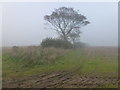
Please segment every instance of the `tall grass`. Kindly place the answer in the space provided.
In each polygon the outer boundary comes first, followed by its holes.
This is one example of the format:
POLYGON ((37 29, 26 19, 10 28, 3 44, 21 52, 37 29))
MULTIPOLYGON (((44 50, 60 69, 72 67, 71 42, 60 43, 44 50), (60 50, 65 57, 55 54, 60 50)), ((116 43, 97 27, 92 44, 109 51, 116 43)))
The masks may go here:
POLYGON ((77 68, 79 68, 78 72, 75 73, 82 74, 87 74, 95 73, 100 75, 108 73, 109 74, 115 73, 114 76, 117 76, 118 66, 118 60, 117 49, 115 48, 101 48, 97 47, 93 48, 77 49, 70 49, 54 48, 52 47, 48 48, 44 48, 37 46, 32 46, 28 47, 20 47, 15 50, 12 48, 4 48, 3 51, 3 78, 7 78, 19 76, 31 75, 40 73, 44 72, 53 71, 60 71, 71 70, 77 68))
POLYGON ((31 66, 29 67, 36 65, 51 64, 55 63, 55 60, 61 56, 67 53, 68 52, 70 51, 68 49, 64 49, 58 48, 56 49, 52 47, 50 48, 42 48, 38 46, 38 47, 33 46, 31 47, 23 47, 17 48, 17 51, 13 49, 9 49, 8 51, 6 50, 4 51, 3 49, 3 61, 11 60, 13 62, 18 62, 23 64, 23 66, 28 67, 26 66, 31 66))

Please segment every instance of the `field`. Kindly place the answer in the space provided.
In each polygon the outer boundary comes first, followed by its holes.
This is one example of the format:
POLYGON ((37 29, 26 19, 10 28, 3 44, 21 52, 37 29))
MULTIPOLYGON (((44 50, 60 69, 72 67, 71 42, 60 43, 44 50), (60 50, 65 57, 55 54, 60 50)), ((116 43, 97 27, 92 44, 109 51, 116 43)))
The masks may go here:
POLYGON ((51 48, 42 48, 38 46, 31 46, 27 47, 20 47, 16 49, 8 47, 4 48, 3 49, 2 57, 3 79, 3 83, 2 81, 3 88, 16 88, 14 87, 21 88, 117 88, 118 86, 118 49, 115 47, 93 47, 78 49, 71 49, 51 48))

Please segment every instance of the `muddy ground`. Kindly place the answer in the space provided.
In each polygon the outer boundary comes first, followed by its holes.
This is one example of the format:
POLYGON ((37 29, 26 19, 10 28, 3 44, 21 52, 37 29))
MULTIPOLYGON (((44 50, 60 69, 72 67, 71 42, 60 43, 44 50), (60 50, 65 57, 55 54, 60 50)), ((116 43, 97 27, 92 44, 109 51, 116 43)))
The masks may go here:
POLYGON ((84 75, 76 74, 76 73, 79 69, 78 67, 77 69, 69 71, 52 72, 49 72, 38 75, 28 76, 20 78, 14 78, 13 80, 13 78, 5 80, 3 80, 3 88, 94 88, 98 87, 97 88, 105 86, 110 84, 111 85, 116 85, 117 87, 118 83, 118 79, 114 77, 110 76, 112 75, 101 76, 96 74, 84 75))

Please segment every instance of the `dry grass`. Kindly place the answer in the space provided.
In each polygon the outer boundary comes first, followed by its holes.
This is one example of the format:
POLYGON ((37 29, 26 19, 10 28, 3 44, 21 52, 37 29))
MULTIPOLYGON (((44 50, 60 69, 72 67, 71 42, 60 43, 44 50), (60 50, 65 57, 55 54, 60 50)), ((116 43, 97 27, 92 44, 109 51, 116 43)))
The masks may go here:
POLYGON ((30 46, 28 47, 20 47, 16 49, 12 48, 3 48, 3 57, 4 55, 3 59, 5 62, 8 58, 8 60, 12 60, 14 63, 14 61, 16 62, 20 62, 24 64, 22 65, 29 66, 33 65, 48 64, 53 64, 57 58, 62 57, 60 56, 64 55, 70 51, 71 50, 58 48, 57 49, 52 47, 50 48, 42 48, 39 46, 30 46))
MULTIPOLYGON (((26 84, 21 84, 25 87, 27 87, 27 84, 31 85, 30 88, 33 85, 35 87, 33 84, 33 82, 37 82, 38 86, 39 87, 43 85, 43 86, 48 87, 54 83, 58 83, 58 87, 70 87, 69 82, 72 78, 73 82, 70 83, 73 84, 77 84, 72 86, 76 87, 80 84, 78 87, 86 87, 88 86, 81 86, 81 84, 82 82, 83 84, 82 85, 87 85, 88 83, 86 82, 90 81, 89 82, 93 81, 93 82, 97 82, 97 84, 95 83, 94 83, 92 87, 97 87, 98 83, 99 84, 101 88, 103 84, 103 88, 104 87, 117 87, 117 83, 114 85, 111 83, 113 79, 117 80, 114 82, 117 82, 118 68, 118 49, 114 47, 92 47, 81 49, 76 49, 72 50, 59 48, 52 48, 54 47, 48 48, 43 48, 36 46, 30 46, 28 47, 20 47, 16 50, 15 50, 11 48, 4 48, 3 51, 3 71, 4 85, 10 80, 12 83, 13 81, 15 86, 11 86, 14 85, 11 83, 7 86, 9 87, 10 86, 14 87, 19 86, 19 82, 15 83, 14 80, 18 81, 22 79, 25 79, 26 84), (39 77, 44 73, 46 78, 52 75, 54 75, 56 76, 42 81, 39 81, 45 77, 39 77), (56 74, 60 73, 61 81, 57 79, 58 75, 56 74), (61 85, 63 79, 65 79, 66 84, 61 85), (31 77, 29 81, 27 81, 27 78, 29 78, 29 75, 31 77), (81 76, 85 77, 84 78, 84 80, 81 79, 81 76), (77 79, 76 80, 76 75, 79 78, 77 79), (50 80, 50 82, 48 83, 46 82, 50 80), (110 85, 108 85, 106 86, 106 83, 110 85), (74 77, 72 76, 73 74, 74 76, 74 77), (93 79, 91 77, 92 75, 93 79), (105 83, 102 82, 106 81, 105 82, 105 83), (111 79, 108 78, 110 77, 111 79), (35 79, 36 77, 36 81, 35 79)), ((53 86, 50 87, 54 87, 54 84, 53 86)))

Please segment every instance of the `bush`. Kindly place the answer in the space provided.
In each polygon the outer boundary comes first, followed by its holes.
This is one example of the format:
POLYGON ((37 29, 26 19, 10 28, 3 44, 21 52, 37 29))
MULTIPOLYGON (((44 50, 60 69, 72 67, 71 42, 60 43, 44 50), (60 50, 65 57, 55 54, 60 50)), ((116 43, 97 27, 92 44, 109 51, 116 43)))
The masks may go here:
POLYGON ((19 47, 17 46, 13 46, 12 49, 16 52, 17 52, 19 47))
POLYGON ((63 48, 67 48, 65 49, 69 48, 72 48, 73 46, 70 42, 59 39, 47 38, 43 40, 41 44, 42 47, 50 47, 63 48))

